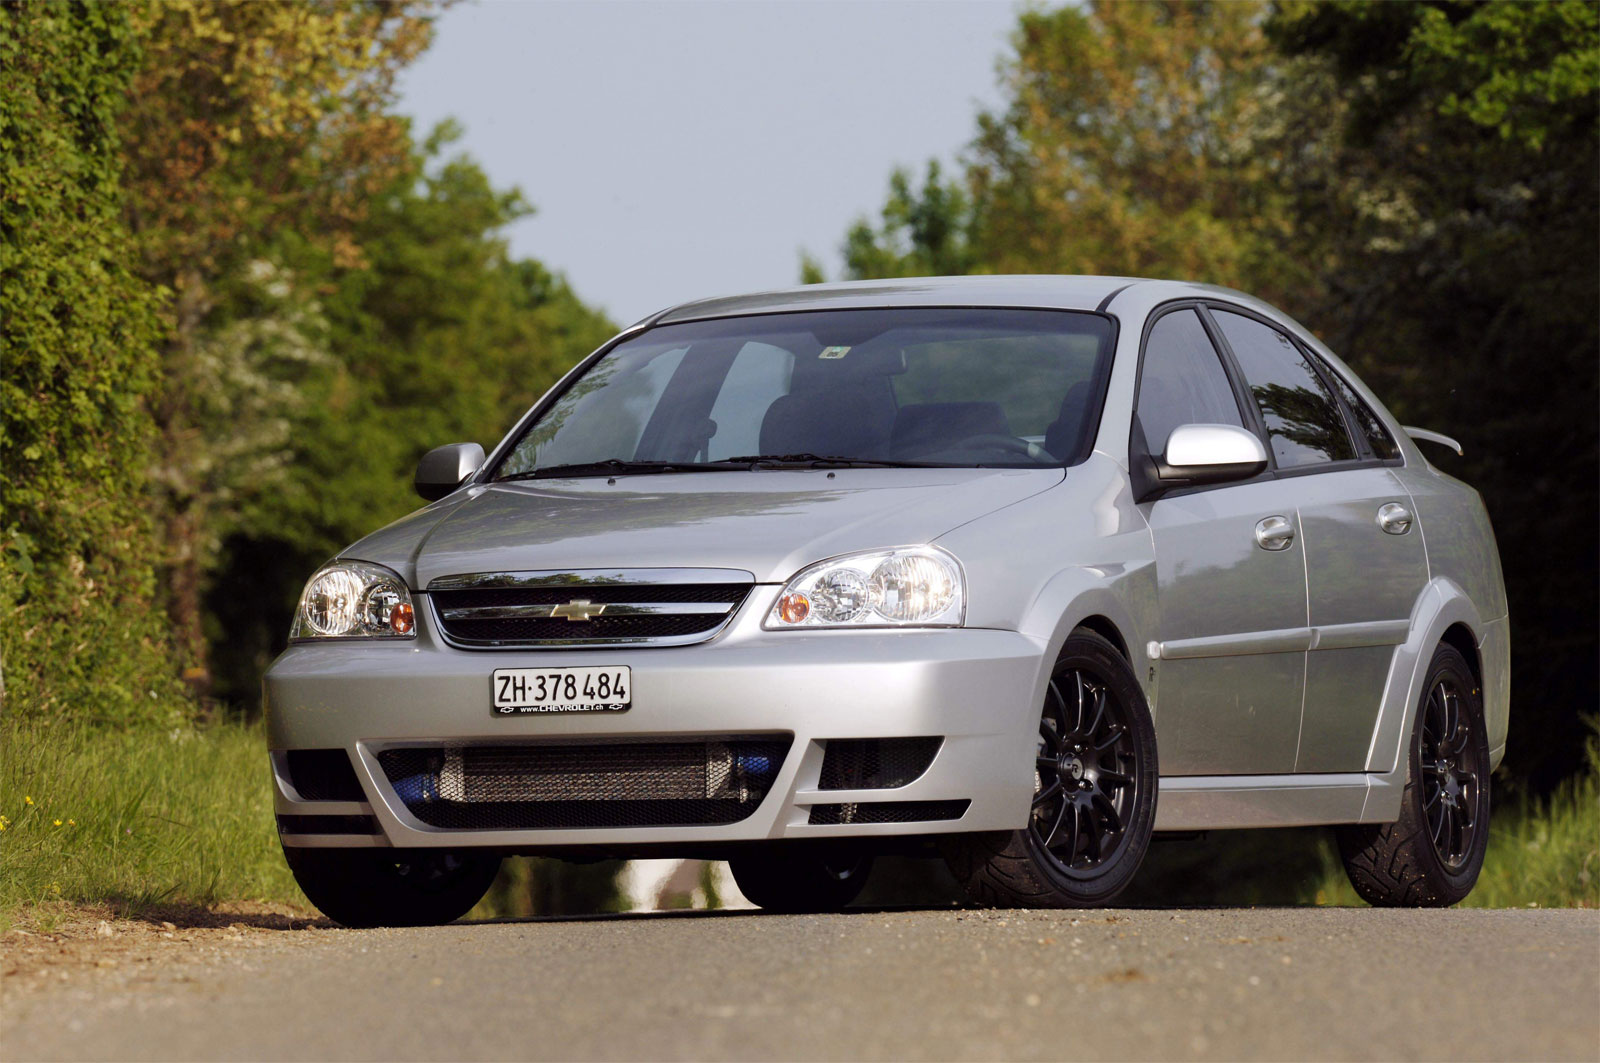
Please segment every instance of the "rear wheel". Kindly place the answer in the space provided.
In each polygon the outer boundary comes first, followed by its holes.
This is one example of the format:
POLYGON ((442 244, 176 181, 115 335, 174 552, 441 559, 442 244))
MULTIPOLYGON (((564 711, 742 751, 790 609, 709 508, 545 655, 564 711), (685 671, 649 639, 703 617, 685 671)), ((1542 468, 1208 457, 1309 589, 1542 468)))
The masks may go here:
POLYGON ((285 856, 298 885, 312 903, 329 918, 350 928, 440 925, 464 916, 486 893, 502 863, 498 856, 430 851, 285 847, 285 856))
POLYGON ((1337 836, 1348 877, 1359 894, 1373 906, 1451 906, 1465 897, 1476 883, 1487 849, 1489 816, 1489 752, 1479 687, 1465 658, 1453 646, 1441 645, 1432 659, 1408 750, 1407 782, 1402 795, 1400 816, 1394 823, 1343 827, 1337 836))
POLYGON ((780 912, 818 912, 839 910, 856 898, 864 887, 873 862, 871 855, 851 848, 774 842, 764 844, 759 850, 733 857, 729 862, 730 870, 741 892, 748 900, 764 909, 780 912))
POLYGON ((1068 639, 1052 674, 1042 712, 1034 775, 1034 794, 1027 828, 1018 831, 954 836, 946 845, 946 861, 973 899, 982 904, 1012 907, 1088 907, 1108 904, 1128 885, 1143 859, 1153 830, 1157 783, 1156 740, 1148 708, 1133 672, 1114 646, 1097 634, 1081 630, 1068 639))

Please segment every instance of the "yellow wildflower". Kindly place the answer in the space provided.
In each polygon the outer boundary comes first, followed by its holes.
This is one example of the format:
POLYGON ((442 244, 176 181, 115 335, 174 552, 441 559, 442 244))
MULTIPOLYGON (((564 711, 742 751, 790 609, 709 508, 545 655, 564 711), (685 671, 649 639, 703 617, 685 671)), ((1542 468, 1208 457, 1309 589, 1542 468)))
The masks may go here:
POLYGON ((31 806, 34 804, 33 799, 29 796, 25 795, 24 800, 27 805, 31 806))
POLYGON ((69 818, 67 821, 67 825, 75 826, 77 825, 74 819, 69 818))
POLYGON ((63 825, 63 821, 60 819, 55 819, 53 823, 54 826, 59 827, 63 825))

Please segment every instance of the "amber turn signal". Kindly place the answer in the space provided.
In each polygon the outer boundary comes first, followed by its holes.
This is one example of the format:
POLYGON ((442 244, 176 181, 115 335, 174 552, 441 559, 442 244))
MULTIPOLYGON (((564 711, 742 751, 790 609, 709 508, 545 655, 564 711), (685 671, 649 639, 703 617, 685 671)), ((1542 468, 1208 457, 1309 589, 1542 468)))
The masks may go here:
POLYGON ((804 594, 796 593, 786 593, 779 600, 779 614, 784 623, 797 624, 803 622, 809 615, 811 611, 810 601, 804 594))

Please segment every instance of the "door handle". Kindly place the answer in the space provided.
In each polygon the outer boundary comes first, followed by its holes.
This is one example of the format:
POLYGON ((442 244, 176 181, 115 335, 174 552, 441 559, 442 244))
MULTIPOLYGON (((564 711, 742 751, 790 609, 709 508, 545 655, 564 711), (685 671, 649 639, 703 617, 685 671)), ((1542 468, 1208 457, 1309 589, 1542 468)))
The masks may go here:
POLYGON ((1389 534, 1398 535, 1406 534, 1412 526, 1412 515, 1407 508, 1396 502, 1389 502, 1380 507, 1377 512, 1377 520, 1383 531, 1389 534))
POLYGON ((1258 522, 1255 528, 1255 540, 1262 549, 1275 552, 1285 550, 1293 543, 1295 532, 1292 522, 1286 516, 1274 515, 1265 518, 1258 522))

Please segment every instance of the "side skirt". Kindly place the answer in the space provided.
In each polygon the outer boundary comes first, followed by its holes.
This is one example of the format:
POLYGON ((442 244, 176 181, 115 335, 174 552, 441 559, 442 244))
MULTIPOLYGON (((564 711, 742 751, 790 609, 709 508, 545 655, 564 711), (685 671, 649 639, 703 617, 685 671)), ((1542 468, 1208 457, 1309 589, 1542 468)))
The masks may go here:
POLYGON ((1187 831, 1321 825, 1329 824, 1391 821, 1398 812, 1399 792, 1393 775, 1372 773, 1315 774, 1242 776, 1189 776, 1160 778, 1155 831, 1187 831))

